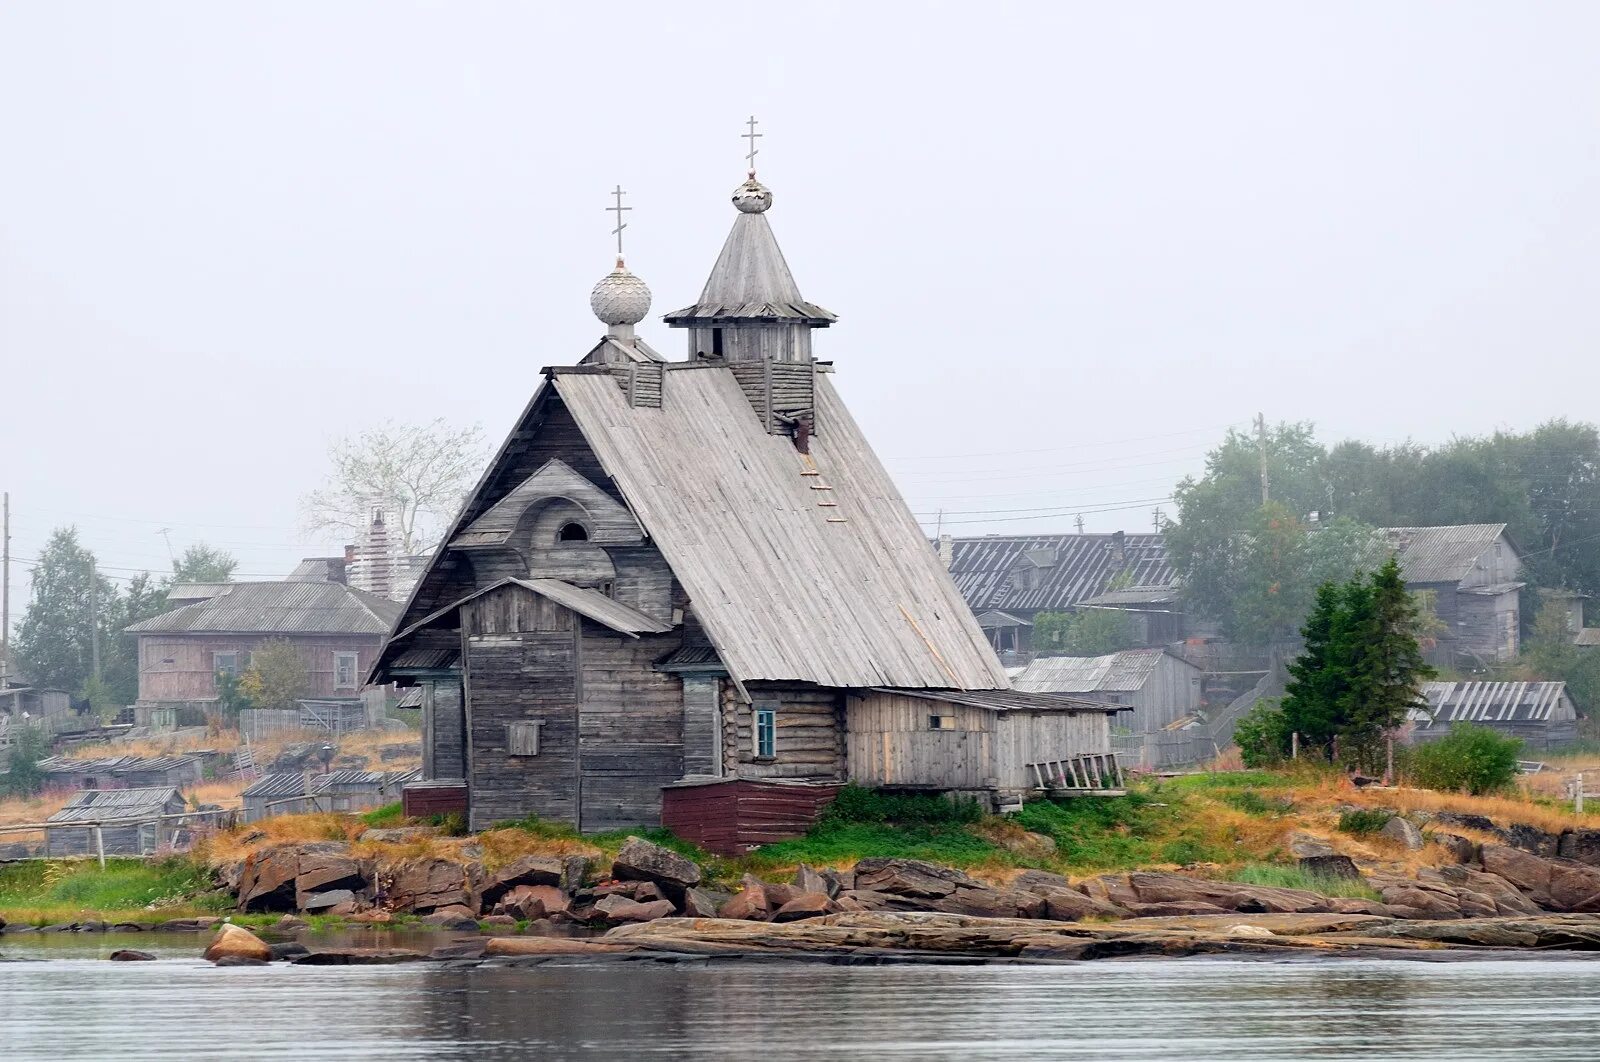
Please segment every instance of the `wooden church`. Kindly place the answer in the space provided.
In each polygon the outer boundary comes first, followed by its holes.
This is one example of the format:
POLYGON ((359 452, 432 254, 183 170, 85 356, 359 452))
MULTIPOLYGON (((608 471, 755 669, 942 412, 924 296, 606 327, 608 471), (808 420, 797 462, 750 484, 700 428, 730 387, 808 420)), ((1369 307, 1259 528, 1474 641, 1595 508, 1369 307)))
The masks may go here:
POLYGON ((608 332, 575 366, 551 367, 432 560, 375 665, 371 681, 423 688, 424 777, 404 791, 408 814, 464 810, 473 830, 530 815, 596 830, 665 823, 710 847, 731 851, 800 831, 844 780, 895 788, 964 791, 1006 807, 1031 790, 1102 791, 1120 781, 1109 748, 1110 705, 1011 691, 1004 669, 834 387, 832 365, 813 357, 813 335, 837 317, 802 297, 766 218, 774 197, 752 174, 734 193, 735 221, 697 303, 664 318, 688 337, 687 358, 668 361, 634 333, 650 308, 650 291, 622 262, 592 290, 591 305, 608 332))

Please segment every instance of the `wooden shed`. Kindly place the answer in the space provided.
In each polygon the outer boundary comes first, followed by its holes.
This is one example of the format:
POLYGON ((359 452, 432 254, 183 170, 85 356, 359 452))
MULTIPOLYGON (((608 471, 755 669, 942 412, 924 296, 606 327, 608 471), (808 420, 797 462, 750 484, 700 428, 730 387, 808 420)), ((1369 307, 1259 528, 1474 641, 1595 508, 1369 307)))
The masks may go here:
POLYGON ((244 822, 253 822, 280 815, 313 812, 353 813, 371 810, 400 799, 403 784, 417 780, 419 770, 379 772, 355 768, 347 768, 323 774, 293 771, 267 774, 241 792, 244 822))
POLYGON ((38 766, 43 776, 44 788, 54 790, 78 790, 91 789, 106 790, 172 787, 181 789, 200 783, 204 772, 203 765, 197 757, 186 755, 129 756, 76 759, 59 756, 40 761, 38 766))
POLYGON ((170 844, 182 825, 185 802, 179 791, 172 787, 110 790, 83 790, 63 808, 47 819, 45 853, 48 857, 104 855, 138 856, 151 854, 170 844), (97 845, 94 827, 100 824, 100 841, 97 845))
POLYGON ((1139 733, 1161 731, 1192 716, 1202 708, 1204 693, 1204 669, 1163 649, 1133 649, 1096 657, 1049 656, 1037 658, 1011 676, 1015 688, 1037 693, 1058 693, 1129 706, 1131 714, 1118 720, 1118 725, 1139 733))
POLYGON ((1012 691, 967 691, 877 688, 849 697, 847 745, 850 781, 869 787, 947 791, 977 796, 995 810, 1019 804, 1026 795, 1039 790, 1074 796, 1121 787, 1110 740, 1110 717, 1128 710, 1125 706, 1012 691))
POLYGON ((1427 742, 1447 735, 1454 724, 1464 722, 1485 726, 1522 739, 1530 750, 1542 751, 1569 744, 1577 739, 1577 713, 1564 682, 1429 682, 1422 685, 1428 707, 1415 709, 1412 714, 1411 742, 1427 742))

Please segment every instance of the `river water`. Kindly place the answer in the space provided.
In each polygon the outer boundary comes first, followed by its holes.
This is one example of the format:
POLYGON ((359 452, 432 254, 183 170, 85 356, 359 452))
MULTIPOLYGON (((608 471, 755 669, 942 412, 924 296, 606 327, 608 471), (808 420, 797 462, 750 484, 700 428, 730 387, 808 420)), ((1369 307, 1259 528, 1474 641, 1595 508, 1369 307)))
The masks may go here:
POLYGON ((1440 963, 1352 960, 1265 962, 1203 960, 1116 961, 1048 966, 908 966, 576 964, 527 968, 440 969, 432 966, 215 968, 193 957, 204 942, 177 937, 0 936, 0 956, 33 961, 0 962, 0 1059, 213 1058, 554 1059, 604 1058, 787 1059, 1362 1059, 1592 1059, 1600 1057, 1600 957, 1440 963), (112 963, 100 956, 130 944, 161 953, 160 962, 112 963))

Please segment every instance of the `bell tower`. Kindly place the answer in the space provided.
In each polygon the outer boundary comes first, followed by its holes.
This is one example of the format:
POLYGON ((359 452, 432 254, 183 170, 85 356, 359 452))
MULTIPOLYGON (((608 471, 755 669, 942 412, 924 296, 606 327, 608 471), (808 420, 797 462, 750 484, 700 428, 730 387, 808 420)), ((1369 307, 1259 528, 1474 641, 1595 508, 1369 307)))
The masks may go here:
POLYGON ((688 330, 690 359, 721 358, 731 364, 762 362, 809 364, 812 360, 811 331, 831 325, 837 318, 833 313, 803 298, 778 245, 766 216, 773 203, 773 193, 755 178, 756 139, 766 135, 756 132, 756 118, 750 117, 745 138, 749 140, 747 180, 734 191, 731 200, 738 214, 696 305, 665 315, 667 325, 688 330))

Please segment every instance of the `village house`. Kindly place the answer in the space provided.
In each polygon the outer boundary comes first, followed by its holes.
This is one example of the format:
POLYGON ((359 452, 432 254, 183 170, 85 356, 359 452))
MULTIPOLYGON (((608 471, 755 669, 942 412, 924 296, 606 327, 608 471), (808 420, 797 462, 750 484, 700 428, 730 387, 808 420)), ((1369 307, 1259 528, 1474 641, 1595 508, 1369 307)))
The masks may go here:
POLYGON ((1506 533, 1504 523, 1422 527, 1395 527, 1382 529, 1384 544, 1396 557, 1409 590, 1422 593, 1443 627, 1427 656, 1437 664, 1477 666, 1514 660, 1519 652, 1520 625, 1521 557, 1506 533))
POLYGON ((753 176, 734 193, 735 222, 698 302, 665 318, 687 336, 686 360, 669 362, 634 334, 650 305, 649 289, 621 263, 593 289, 591 305, 609 331, 578 365, 544 369, 545 378, 429 564, 371 678, 422 687, 424 780, 404 790, 408 812, 466 809, 472 829, 531 815, 597 830, 668 822, 683 835, 734 848, 800 832, 845 780, 975 792, 996 807, 1041 784, 1072 788, 1065 762, 1109 754, 1107 704, 1010 692, 1007 674, 834 388, 832 365, 813 357, 813 333, 835 323, 835 314, 802 298, 765 217, 773 196, 753 176))
POLYGON ((1445 736, 1454 724, 1465 722, 1485 726, 1522 739, 1530 750, 1547 750, 1571 743, 1577 739, 1577 711, 1564 682, 1485 681, 1481 682, 1427 682, 1422 685, 1427 707, 1414 709, 1411 714, 1410 741, 1423 743, 1445 736))
POLYGON ((1180 641, 1186 636, 1185 618, 1178 594, 1176 574, 1168 560, 1162 534, 1102 534, 991 535, 974 537, 941 536, 937 547, 942 560, 994 649, 1012 659, 1052 649, 1033 637, 1034 619, 1042 612, 1074 612, 1085 607, 1116 608, 1128 617, 1131 636, 1141 645, 1154 646, 1180 641))
POLYGON ((138 640, 139 696, 135 708, 207 708, 216 701, 218 675, 240 675, 249 667, 251 655, 268 641, 282 640, 293 644, 305 666, 307 699, 359 703, 363 680, 401 608, 397 603, 338 582, 295 580, 179 585, 171 599, 186 603, 125 629, 138 640))

